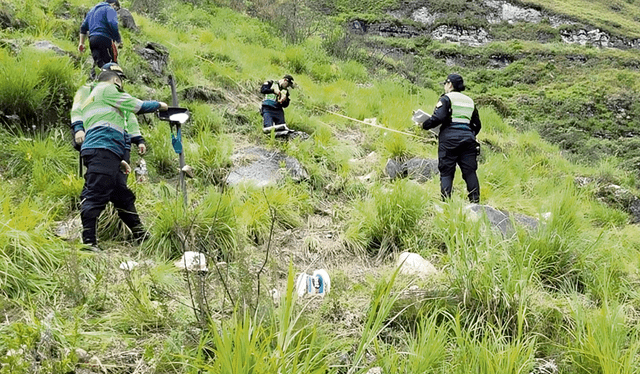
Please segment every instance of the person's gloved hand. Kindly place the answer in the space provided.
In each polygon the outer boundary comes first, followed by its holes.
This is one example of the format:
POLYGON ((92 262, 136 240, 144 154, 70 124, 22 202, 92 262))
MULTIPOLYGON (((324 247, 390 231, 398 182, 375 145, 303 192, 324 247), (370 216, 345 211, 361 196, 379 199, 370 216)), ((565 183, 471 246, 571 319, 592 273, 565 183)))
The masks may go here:
POLYGON ((287 90, 281 90, 279 94, 278 101, 279 103, 283 103, 286 100, 287 96, 287 90))
POLYGON ((142 143, 138 144, 138 151, 140 155, 144 155, 146 152, 146 147, 145 143, 142 143))
POLYGON ((159 110, 162 111, 166 111, 168 110, 168 106, 167 104, 163 102, 159 102, 160 106, 159 110))
POLYGON ((120 168, 123 173, 129 175, 127 174, 131 173, 132 169, 131 167, 126 161, 122 160, 120 166, 120 168))
POLYGON ((85 133, 83 130, 79 130, 81 131, 76 132, 74 137, 77 144, 80 145, 84 142, 85 138, 85 133))
POLYGON ((85 49, 86 51, 86 46, 85 48, 84 44, 79 44, 78 46, 78 50, 80 53, 84 53, 85 49))

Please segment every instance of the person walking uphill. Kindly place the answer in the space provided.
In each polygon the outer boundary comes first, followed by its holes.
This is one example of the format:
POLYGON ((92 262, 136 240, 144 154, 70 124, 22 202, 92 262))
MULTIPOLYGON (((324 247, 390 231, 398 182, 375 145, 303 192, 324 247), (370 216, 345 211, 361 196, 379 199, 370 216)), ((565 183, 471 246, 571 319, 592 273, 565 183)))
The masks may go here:
POLYGON ((140 114, 169 109, 166 103, 155 101, 142 101, 124 92, 120 75, 114 71, 107 70, 100 73, 97 83, 81 87, 74 98, 72 113, 72 127, 76 143, 81 144, 81 156, 86 167, 85 182, 81 196, 82 241, 90 250, 97 251, 96 226, 98 217, 110 200, 118 211, 119 216, 132 231, 134 240, 138 241, 144 238, 146 234, 135 207, 135 196, 126 184, 126 178, 121 178, 120 173, 128 173, 132 170, 126 160, 130 137, 126 130, 127 111, 140 114))
POLYGON ((262 85, 260 92, 265 95, 260 112, 263 117, 263 131, 268 132, 273 126, 282 125, 283 129, 287 131, 283 107, 284 108, 289 106, 290 101, 288 88, 294 88, 294 78, 288 74, 278 81, 269 80, 262 85))
MULTIPOLYGON (((118 27, 118 18, 117 11, 120 7, 119 0, 106 0, 94 6, 87 14, 80 28, 80 39, 78 47, 79 52, 84 53, 85 49, 85 39, 89 36, 89 45, 94 63, 100 70, 106 63, 113 62, 117 62, 117 45, 121 45, 122 42, 118 27)), ((91 78, 94 79, 94 71, 92 66, 91 74, 91 78)))
POLYGON ((422 128, 426 130, 440 126, 438 152, 438 168, 440 173, 441 193, 443 200, 451 196, 456 164, 459 165, 467 187, 469 200, 473 203, 480 203, 480 187, 476 172, 477 168, 477 157, 479 153, 479 144, 476 140, 476 135, 481 131, 481 122, 477 110, 472 99, 461 93, 465 88, 463 78, 457 74, 449 74, 443 85, 445 93, 440 98, 431 117, 422 123, 422 128))

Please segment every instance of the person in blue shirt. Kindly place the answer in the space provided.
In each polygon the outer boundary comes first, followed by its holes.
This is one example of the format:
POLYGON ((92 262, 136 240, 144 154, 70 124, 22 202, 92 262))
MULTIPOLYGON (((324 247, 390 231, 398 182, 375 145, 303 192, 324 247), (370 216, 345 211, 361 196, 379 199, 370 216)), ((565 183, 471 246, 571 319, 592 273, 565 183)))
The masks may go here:
MULTIPOLYGON (((84 53, 85 49, 85 40, 89 37, 89 45, 94 63, 99 68, 110 62, 117 62, 117 48, 122 42, 118 27, 118 18, 117 11, 120 7, 119 0, 106 0, 94 6, 87 14, 80 28, 80 39, 78 49, 79 53, 84 53)), ((94 68, 92 67, 91 74, 91 78, 94 79, 94 68)))

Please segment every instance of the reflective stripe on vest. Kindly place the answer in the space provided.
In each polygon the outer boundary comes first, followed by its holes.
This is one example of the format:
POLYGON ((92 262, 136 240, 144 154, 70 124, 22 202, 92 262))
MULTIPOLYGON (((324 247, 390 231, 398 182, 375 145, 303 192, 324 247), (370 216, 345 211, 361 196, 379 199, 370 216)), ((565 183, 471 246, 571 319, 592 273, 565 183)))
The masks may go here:
POLYGON ((100 127, 108 127, 117 130, 120 134, 125 134, 125 130, 121 127, 111 123, 107 121, 100 121, 93 124, 88 128, 87 127, 87 132, 90 130, 100 127))
POLYGON ((461 93, 457 92, 451 92, 445 95, 450 98, 451 106, 451 120, 452 124, 470 124, 472 115, 475 107, 473 100, 469 97, 461 93))
MULTIPOLYGON (((277 95, 274 93, 269 93, 271 94, 266 94, 264 100, 271 100, 275 102, 277 102, 277 95)), ((274 86, 275 85, 280 89, 278 82, 274 82, 270 87, 272 90, 274 86)))

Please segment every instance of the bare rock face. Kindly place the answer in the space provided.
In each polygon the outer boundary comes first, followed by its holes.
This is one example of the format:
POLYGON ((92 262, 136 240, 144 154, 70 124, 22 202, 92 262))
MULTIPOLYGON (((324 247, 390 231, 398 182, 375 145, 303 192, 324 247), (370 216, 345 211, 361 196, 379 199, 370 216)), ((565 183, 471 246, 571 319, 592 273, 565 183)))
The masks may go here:
POLYGON ((169 55, 167 48, 158 43, 150 42, 143 47, 136 51, 148 62, 151 69, 156 75, 161 76, 163 72, 164 68, 167 64, 169 55))
POLYGON ((278 152, 272 151, 257 147, 251 147, 236 152, 232 157, 232 161, 236 167, 231 171, 226 180, 226 183, 231 186, 246 183, 252 184, 259 187, 277 183, 288 175, 296 181, 304 180, 310 178, 306 170, 297 159, 278 152), (280 166, 284 164, 284 168, 280 166))
MULTIPOLYGON (((510 213, 506 211, 500 210, 487 205, 474 204, 470 204, 465 207, 466 214, 469 215, 472 220, 478 220, 485 215, 489 224, 494 228, 500 231, 505 237, 513 235, 515 231, 514 223, 521 225, 530 230, 536 230, 540 223, 538 219, 518 213, 510 213)), ((547 214, 545 218, 550 217, 547 214)))
POLYGON ((482 28, 476 28, 466 29, 456 26, 441 25, 434 30, 431 35, 434 39, 439 40, 453 42, 459 42, 459 43, 471 46, 481 46, 490 42, 491 40, 487 31, 482 28))
POLYGON ((49 50, 54 52, 59 55, 64 55, 67 53, 59 47, 47 40, 42 40, 34 43, 32 46, 38 50, 48 51, 49 50))

